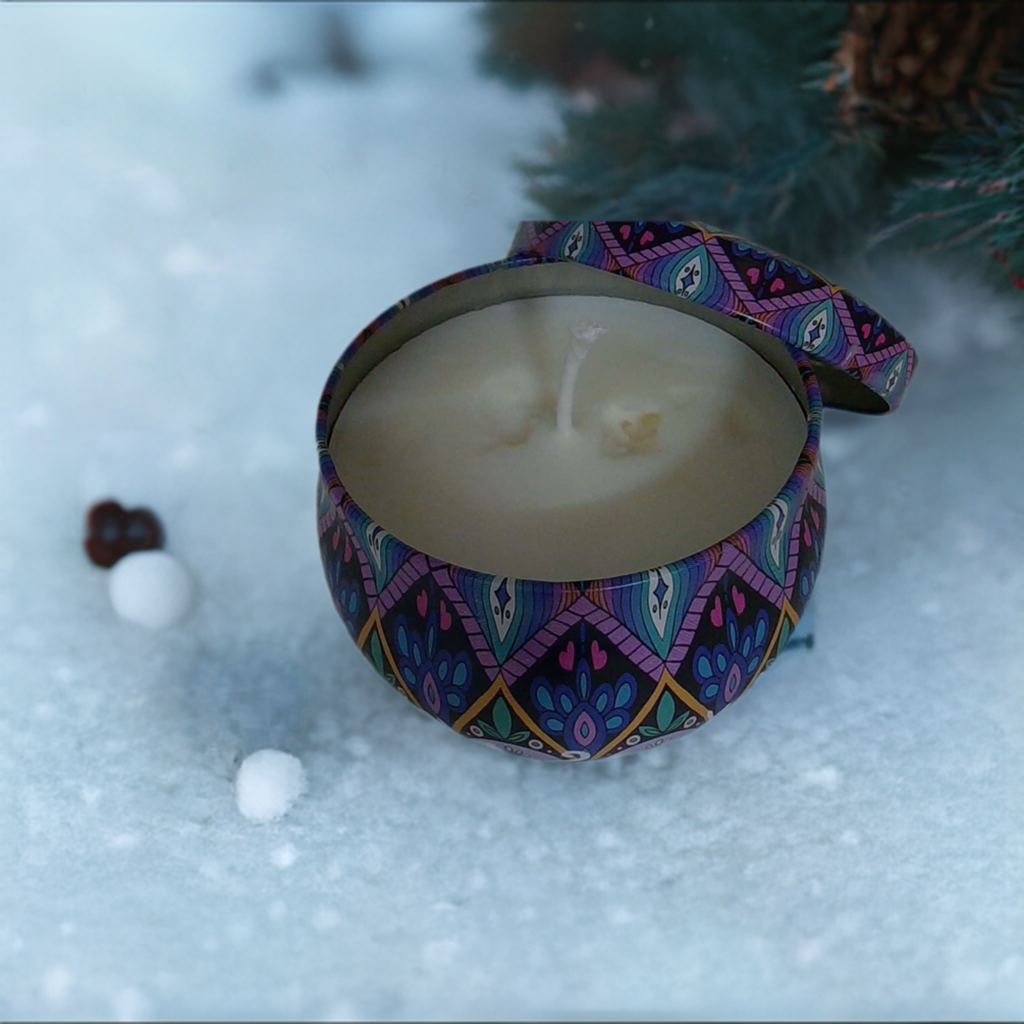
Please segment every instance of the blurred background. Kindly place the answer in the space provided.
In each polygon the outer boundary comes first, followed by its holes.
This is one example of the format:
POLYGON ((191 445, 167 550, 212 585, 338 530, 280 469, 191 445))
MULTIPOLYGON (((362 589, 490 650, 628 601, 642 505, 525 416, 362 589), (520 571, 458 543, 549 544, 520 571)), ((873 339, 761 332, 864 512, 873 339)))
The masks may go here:
POLYGON ((496 3, 0 5, 0 1017, 19 1019, 457 1019, 558 1018, 1017 1019, 1024 997, 1024 813, 1020 802, 1024 578, 1024 405, 1021 49, 1024 6, 1011 3, 496 3), (892 418, 828 412, 822 442, 830 496, 829 540, 815 595, 817 642, 786 657, 722 720, 669 748, 560 771, 475 747, 396 700, 351 645, 323 582, 315 531, 314 411, 326 376, 349 340, 397 299, 448 273, 502 257, 521 218, 700 219, 785 252, 851 288, 903 330, 922 358, 903 405, 892 418), (105 497, 156 511, 200 592, 195 613, 177 628, 151 634, 114 616, 104 575, 81 552, 86 508, 105 497), (310 791, 281 822, 257 827, 237 813, 232 788, 238 760, 262 746, 284 747, 304 761, 310 791))
POLYGON ((894 239, 904 247, 969 247, 1001 264, 1009 279, 1024 285, 1019 188, 1024 127, 1021 86, 1024 55, 1024 9, 1012 3, 901 3, 633 3, 491 3, 481 13, 488 31, 482 68, 514 84, 551 84, 563 96, 562 133, 549 143, 542 160, 525 163, 532 197, 552 213, 594 220, 609 213, 665 220, 690 218, 721 225, 818 266, 836 266, 894 239))

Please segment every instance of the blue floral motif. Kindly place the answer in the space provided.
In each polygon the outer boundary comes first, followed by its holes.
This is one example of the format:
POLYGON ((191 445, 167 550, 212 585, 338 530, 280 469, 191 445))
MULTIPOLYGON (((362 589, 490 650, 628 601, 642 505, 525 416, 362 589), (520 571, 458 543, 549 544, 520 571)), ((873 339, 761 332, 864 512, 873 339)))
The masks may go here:
POLYGON ((365 604, 365 594, 357 572, 353 572, 354 566, 350 566, 354 553, 347 537, 339 525, 332 539, 330 555, 327 562, 328 578, 337 609, 351 636, 357 638, 363 619, 361 612, 365 604), (343 553, 337 550, 343 537, 344 545, 343 553))
POLYGON ((398 665, 402 679, 413 693, 424 710, 448 724, 468 709, 468 694, 472 675, 470 657, 464 652, 453 657, 449 652, 438 650, 438 617, 432 611, 422 634, 410 627, 404 614, 395 620, 394 639, 400 658, 398 665))
POLYGON ((606 682, 595 686, 591 667, 587 658, 581 657, 577 663, 574 688, 561 684, 553 687, 545 678, 539 677, 532 683, 532 695, 535 706, 542 709, 539 720, 540 727, 551 736, 559 739, 569 750, 584 751, 590 756, 604 747, 610 737, 621 732, 628 724, 631 718, 629 711, 638 696, 638 685, 632 674, 624 673, 614 686, 606 682))
POLYGON ((336 605, 350 634, 355 638, 359 631, 359 609, 364 599, 362 589, 359 583, 345 578, 339 569, 336 578, 334 590, 336 605))
POLYGON ((800 569, 798 583, 800 595, 805 603, 808 599, 816 581, 816 567, 813 563, 800 569))
POLYGON ((730 607, 726 613, 726 643, 717 643, 712 650, 702 646, 695 653, 693 664, 694 675, 701 684, 700 702, 717 712, 741 694, 763 663, 769 637, 770 621, 766 611, 759 611, 753 624, 746 626, 741 633, 737 617, 730 607))

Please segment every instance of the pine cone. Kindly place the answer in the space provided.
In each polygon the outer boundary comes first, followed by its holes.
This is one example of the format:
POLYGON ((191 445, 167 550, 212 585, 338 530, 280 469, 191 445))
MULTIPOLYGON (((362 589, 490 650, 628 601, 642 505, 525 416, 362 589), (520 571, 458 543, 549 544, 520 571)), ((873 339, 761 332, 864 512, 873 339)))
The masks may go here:
POLYGON ((839 108, 842 121, 852 129, 871 119, 934 133, 949 125, 963 131, 975 118, 984 93, 996 91, 998 72, 1019 67, 1018 43, 1024 33, 1024 6, 1013 2, 976 2, 942 3, 889 0, 879 3, 851 3, 848 26, 833 60, 837 68, 824 85, 827 90, 842 90, 839 108))

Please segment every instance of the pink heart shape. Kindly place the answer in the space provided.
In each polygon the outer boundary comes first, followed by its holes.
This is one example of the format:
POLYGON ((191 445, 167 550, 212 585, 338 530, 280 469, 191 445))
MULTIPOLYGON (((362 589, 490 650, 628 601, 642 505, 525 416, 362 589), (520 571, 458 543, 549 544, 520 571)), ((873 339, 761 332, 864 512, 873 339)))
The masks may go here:
POLYGON ((747 268, 746 274, 751 283, 756 285, 760 278, 760 270, 755 267, 747 268))
POLYGON ((713 608, 710 616, 713 624, 717 628, 721 628, 724 621, 723 612, 720 597, 716 595, 713 608))
POLYGON ((575 649, 574 642, 570 640, 566 649, 560 652, 558 660, 562 669, 567 672, 571 671, 575 658, 575 649))
POLYGON ((887 340, 884 332, 878 336, 875 344, 877 349, 885 346, 886 340, 887 340))
POLYGON ((620 237, 621 237, 623 241, 627 240, 630 236, 631 232, 631 227, 628 223, 619 228, 620 237))
POLYGON ((344 562, 348 562, 352 559, 353 551, 348 537, 346 535, 345 542, 344 557, 344 562))
POLYGON ((642 246, 646 245, 654 240, 654 235, 649 231, 645 231, 641 237, 639 244, 642 246))
POLYGON ((598 671, 604 668, 607 663, 608 655, 606 651, 600 649, 595 639, 591 645, 591 656, 594 669, 598 671))
POLYGON ((446 630, 451 626, 452 618, 445 602, 442 600, 440 604, 440 625, 442 630, 446 630))
POLYGON ((421 617, 426 617, 428 606, 428 597, 426 591, 424 590, 420 592, 417 598, 417 609, 421 617))
POLYGON ((744 594, 738 590, 736 586, 733 586, 731 592, 733 604, 738 614, 742 615, 746 606, 746 598, 744 594))
POLYGON ((786 286, 784 281, 780 278, 776 278, 772 283, 769 290, 771 294, 785 289, 786 286))
POLYGON ((865 341, 870 334, 871 328, 871 323, 864 323, 861 329, 862 337, 865 341))

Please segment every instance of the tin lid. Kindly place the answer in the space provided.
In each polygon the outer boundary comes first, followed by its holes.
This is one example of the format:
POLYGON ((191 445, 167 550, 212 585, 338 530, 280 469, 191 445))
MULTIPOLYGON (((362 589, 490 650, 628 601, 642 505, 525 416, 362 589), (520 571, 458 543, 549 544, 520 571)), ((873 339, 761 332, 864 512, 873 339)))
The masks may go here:
POLYGON ((795 261, 745 240, 696 223, 678 222, 631 222, 529 221, 520 223, 508 255, 535 255, 583 264, 639 281, 742 321, 806 353, 819 376, 824 403, 832 407, 866 413, 885 413, 897 408, 916 366, 916 354, 904 337, 873 309, 795 261))

